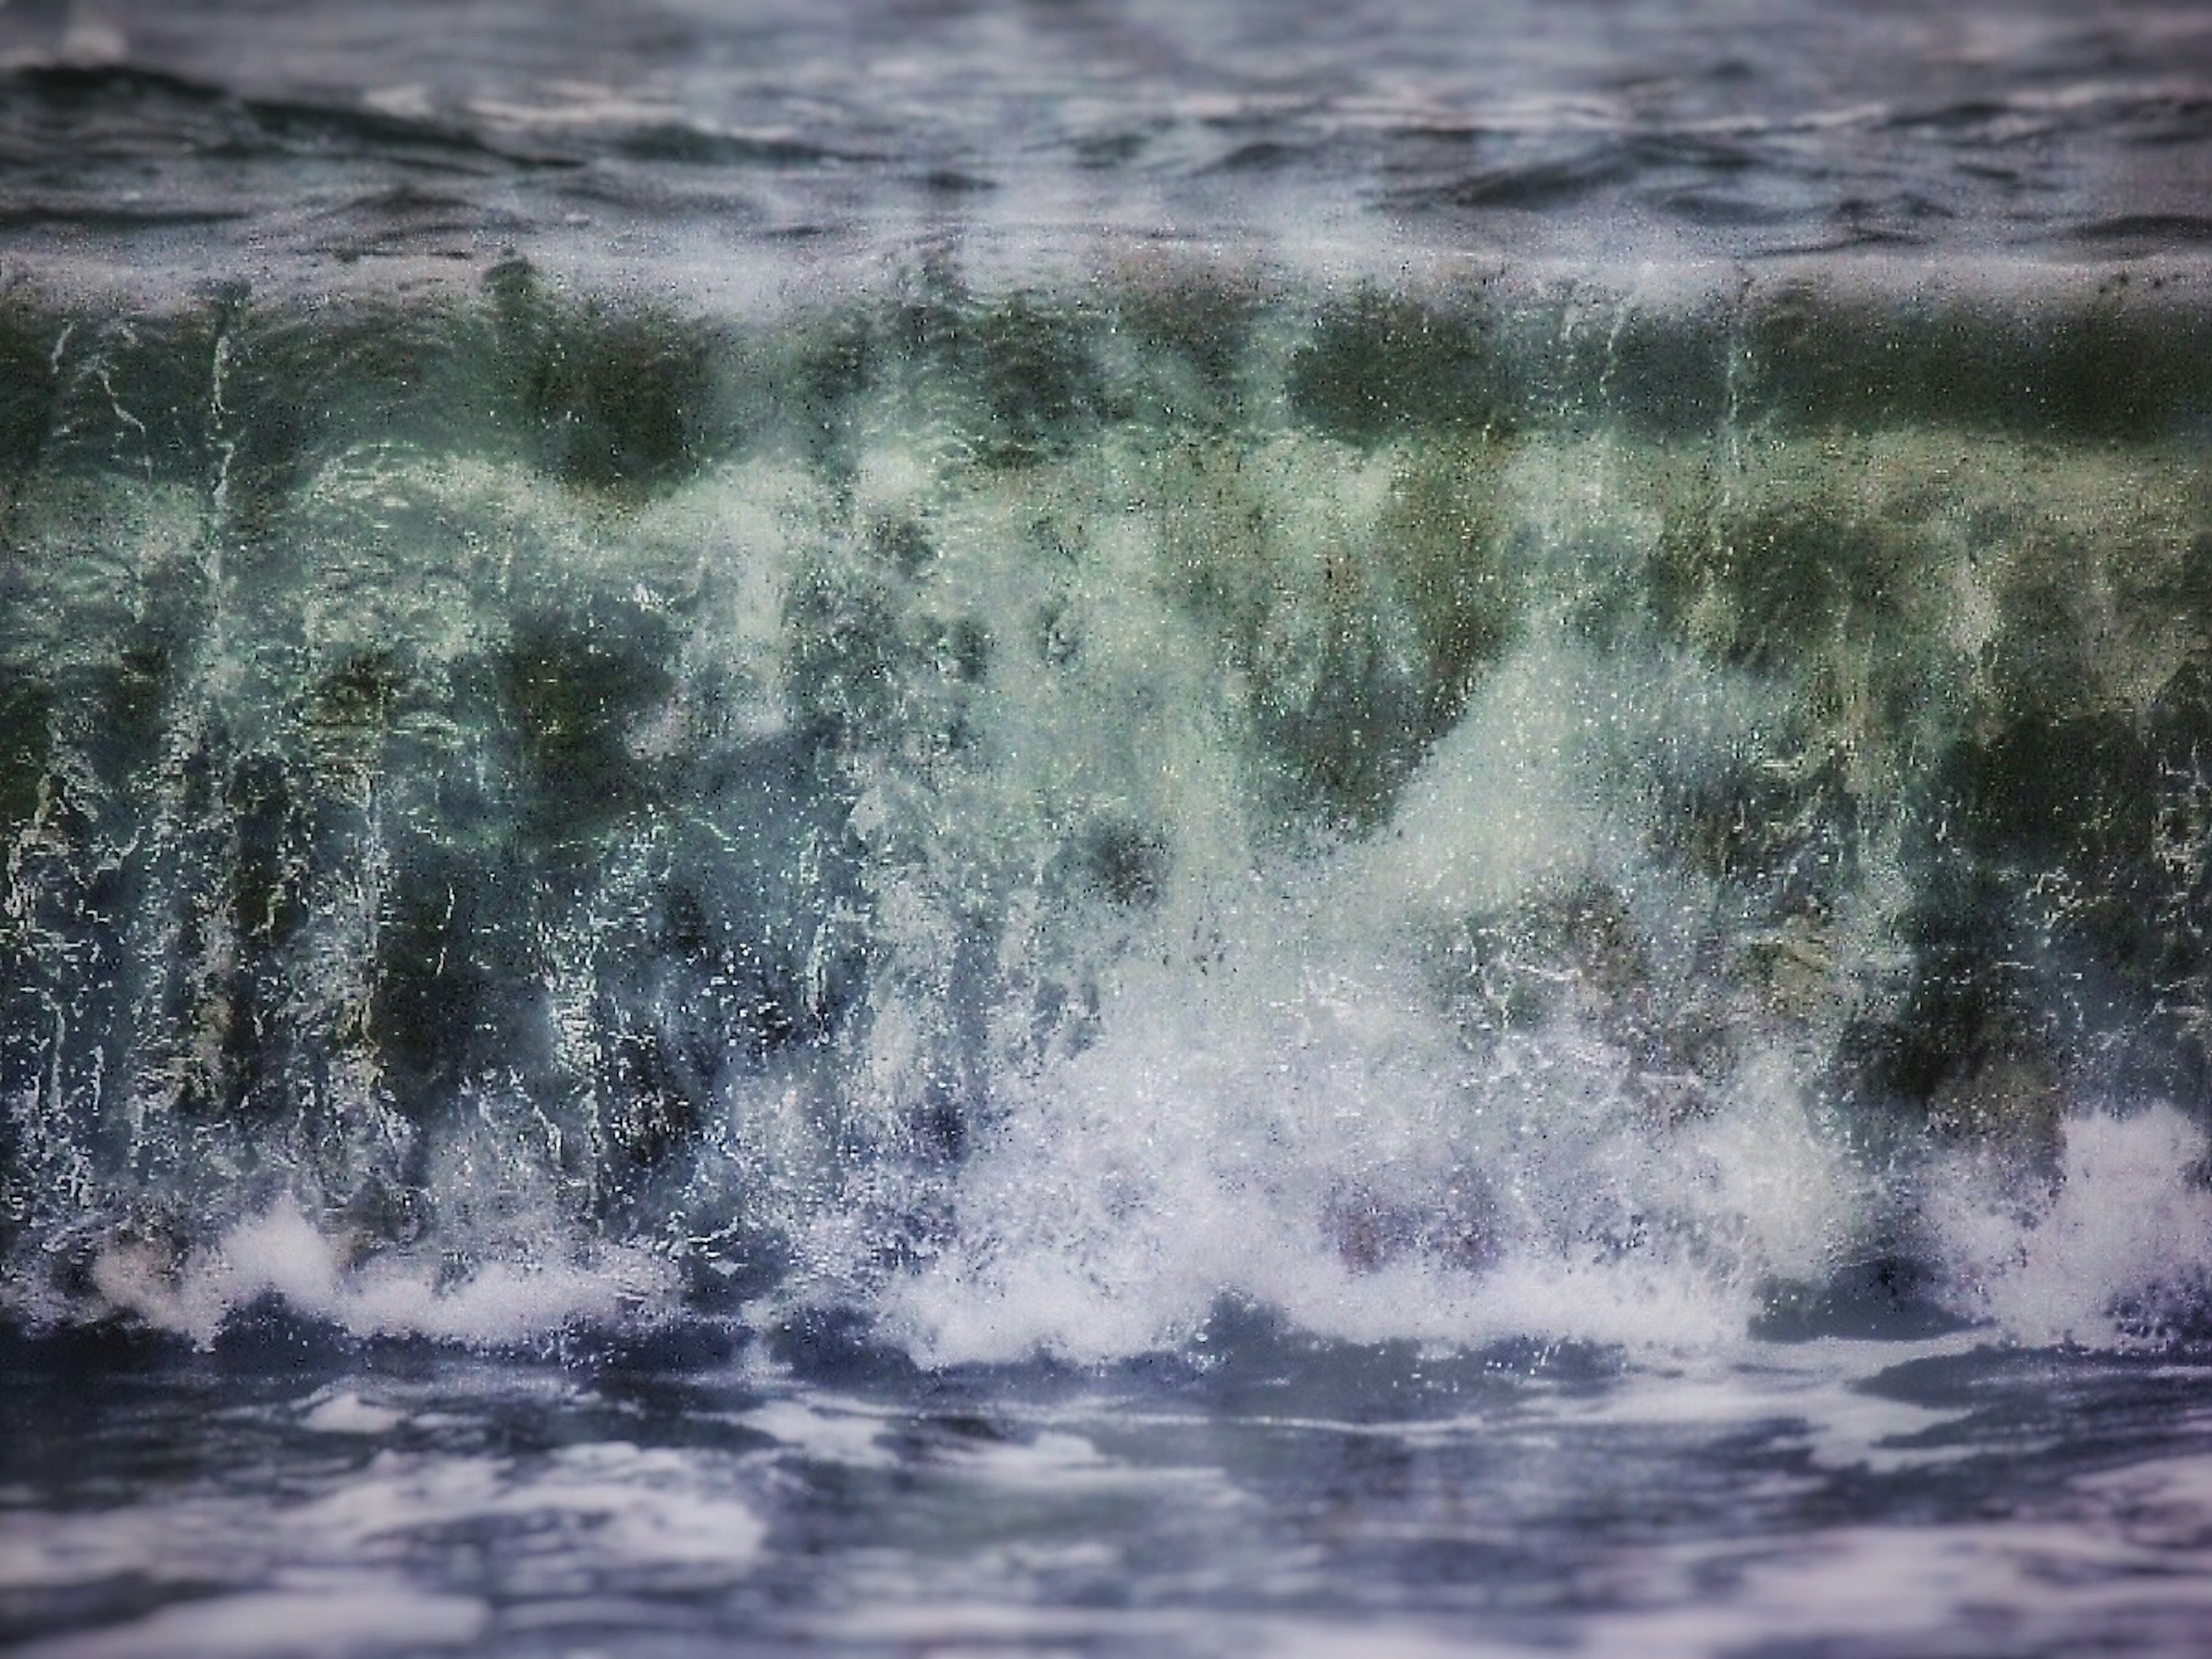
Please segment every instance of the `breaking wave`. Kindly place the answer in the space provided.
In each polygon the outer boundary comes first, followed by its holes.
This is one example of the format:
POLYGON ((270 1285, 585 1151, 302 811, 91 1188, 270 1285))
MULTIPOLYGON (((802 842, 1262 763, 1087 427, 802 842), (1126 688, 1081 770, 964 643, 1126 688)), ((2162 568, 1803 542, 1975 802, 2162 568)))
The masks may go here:
POLYGON ((1109 1357, 1200 1342, 1224 1301, 1351 1340, 1698 1342, 1852 1310, 1984 1321, 2031 1342, 2152 1340, 2202 1322, 2212 1242, 2205 1133, 2212 813, 2212 491, 2202 461, 2211 337, 2193 287, 2053 275, 1902 303, 1875 278, 1671 286, 1551 278, 1340 286, 1204 264, 1139 266, 1077 290, 969 287, 933 265, 811 307, 739 317, 563 287, 519 263, 410 299, 258 300, 240 287, 165 307, 18 289, 0 321, 0 463, 11 553, 0 582, 0 1240, 9 1316, 35 1325, 122 1316, 205 1340, 269 1297, 351 1332, 525 1342, 568 1324, 715 1315, 765 1325, 835 1308, 927 1363, 1109 1357))

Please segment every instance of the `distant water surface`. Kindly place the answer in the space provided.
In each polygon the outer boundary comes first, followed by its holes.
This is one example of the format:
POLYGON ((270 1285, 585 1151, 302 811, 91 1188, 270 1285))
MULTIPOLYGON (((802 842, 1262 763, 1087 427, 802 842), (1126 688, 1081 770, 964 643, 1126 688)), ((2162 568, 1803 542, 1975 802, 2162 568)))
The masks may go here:
POLYGON ((15 5, 0 19, 9 214, 21 249, 130 246, 185 264, 289 258, 484 257, 504 243, 622 258, 700 258, 764 240, 829 239, 840 254, 896 252, 930 237, 1030 246, 1100 231, 1222 242, 1384 237, 1422 246, 1565 258, 1766 255, 1873 247, 2063 258, 2203 246, 2212 188, 2211 26, 2195 5, 1638 3, 1305 5, 787 3, 534 6, 405 3, 368 8, 118 3, 15 5))

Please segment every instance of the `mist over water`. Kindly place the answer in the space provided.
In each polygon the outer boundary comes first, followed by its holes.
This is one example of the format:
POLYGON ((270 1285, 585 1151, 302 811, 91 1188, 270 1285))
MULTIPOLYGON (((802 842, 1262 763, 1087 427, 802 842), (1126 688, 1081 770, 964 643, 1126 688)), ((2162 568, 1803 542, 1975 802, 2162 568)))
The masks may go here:
POLYGON ((1042 7, 380 9, 283 20, 244 7, 0 9, 0 1638, 55 1653, 1032 1649, 1327 1651, 1364 1636, 1425 1650, 2186 1651, 2202 1626, 2212 1045, 2212 316, 2201 248, 2212 161, 2212 31, 2192 9, 1638 7, 1148 8, 1042 7))

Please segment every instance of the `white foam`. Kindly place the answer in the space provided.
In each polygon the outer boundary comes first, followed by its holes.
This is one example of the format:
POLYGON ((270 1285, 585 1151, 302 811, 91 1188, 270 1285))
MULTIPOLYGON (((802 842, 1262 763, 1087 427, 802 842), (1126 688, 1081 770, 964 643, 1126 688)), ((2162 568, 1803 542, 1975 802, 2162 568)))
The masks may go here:
POLYGON ((368 1402, 352 1390, 324 1391, 301 1416, 301 1425, 319 1432, 372 1437, 383 1435, 406 1420, 406 1413, 368 1402))
POLYGON ((565 1449, 543 1476, 519 1486, 501 1507, 511 1513, 560 1512, 583 1517, 590 1522, 593 1569, 619 1574, 626 1583, 666 1586, 722 1583, 750 1568, 766 1543, 769 1528, 750 1504, 720 1489, 712 1464, 702 1473, 698 1458, 683 1450, 638 1448, 617 1443, 565 1449))
POLYGON ((2157 1104, 2128 1115, 2100 1111, 2067 1121, 2057 1178, 2046 1189, 2021 1192, 2018 1176, 1969 1154, 1952 1159, 1934 1185, 1926 1206, 1949 1265, 1945 1292, 1965 1313, 1993 1322, 2014 1340, 2033 1345, 2116 1346, 2154 1334, 2162 1319, 2203 1310, 2212 1285, 2212 1193, 2194 1173, 2207 1157, 2206 1130, 2171 1105, 2157 1104))
POLYGON ((1015 1107, 961 1172, 957 1235, 935 1258, 884 1296, 885 1325, 927 1364, 1011 1360, 1041 1351, 1085 1362, 1181 1344, 1199 1332, 1224 1296, 1261 1303, 1316 1333, 1364 1342, 1396 1338, 1469 1343, 1519 1335, 1658 1345, 1719 1341, 1742 1332, 1765 1275, 1817 1275, 1850 1237, 1864 1183, 1801 1097, 1753 1066, 1738 1091, 1705 1120, 1656 1125, 1619 1085, 1622 1062, 1594 1037, 1577 1060, 1573 1030, 1545 1030, 1519 1050, 1525 1075, 1477 1073, 1387 938, 1358 942, 1287 901, 1273 916, 1254 916, 1198 979, 1139 964, 1126 975, 1095 1047, 1023 1085, 1015 1107), (1347 1182, 1385 1194, 1413 1231, 1428 1222, 1496 1229, 1495 1248, 1457 1261, 1412 1242, 1365 1261, 1330 1231, 1331 1195, 1347 1182), (1618 1236, 1641 1217, 1649 1236, 1624 1245, 1618 1236))
POLYGON ((44 1591, 128 1578, 193 1596, 223 1585, 238 1591, 164 1609, 131 1625, 53 1644, 54 1655, 411 1650, 477 1640, 484 1626, 480 1603, 413 1589, 403 1579, 457 1527, 508 1528, 532 1542, 513 1554, 501 1582, 516 1596, 567 1595, 603 1583, 651 1593, 715 1589, 754 1571, 769 1536, 752 1489, 758 1472, 745 1457, 609 1442, 564 1448, 546 1456, 497 1456, 382 1449, 358 1468, 333 1473, 331 1486, 309 1500, 272 1505, 261 1491, 219 1484, 111 1510, 18 1512, 0 1516, 0 1586, 44 1591))
POLYGON ((897 1462, 895 1453, 884 1443, 885 1414, 879 1409, 817 1397, 811 1401, 787 1399, 773 1401, 744 1414, 737 1419, 813 1459, 857 1468, 892 1468, 897 1462))
POLYGON ((1505 903, 1544 880, 1580 873, 1601 857, 1613 830, 1586 769, 1621 711, 1620 687, 1588 654, 1547 640, 1517 652, 1486 684, 1460 723, 1441 739, 1412 785, 1388 835, 1373 848, 1373 880, 1390 914, 1411 908, 1458 915, 1505 903))
POLYGON ((1771 1643, 1782 1633, 1811 1645, 1829 1636, 1859 1644, 1927 1642, 1949 1651, 1958 1632, 1971 1629, 1983 1651, 2050 1650, 2065 1632, 2106 1630, 2112 1613, 2154 1609, 2212 1614, 2212 1580, 2179 1572, 2172 1556, 2090 1535, 2069 1524, 1994 1523, 1948 1527, 1842 1528, 1771 1546, 1695 1545, 1658 1553, 1646 1564, 1652 1583, 1635 1588, 1649 1609, 1599 1616, 1586 1627, 1589 1649, 1669 1659, 1695 1659, 1771 1643))
POLYGON ((132 1245, 114 1246, 94 1260, 93 1283, 112 1307, 207 1346, 234 1312, 269 1295, 305 1316, 325 1319, 356 1335, 419 1335, 490 1346, 525 1342, 580 1321, 609 1322, 672 1304, 676 1279, 671 1264, 641 1249, 605 1247, 578 1261, 489 1261, 459 1281, 443 1283, 435 1264, 395 1256, 374 1258, 358 1267, 343 1264, 336 1244, 313 1225, 296 1203, 286 1199, 228 1231, 218 1241, 176 1266, 132 1245))
POLYGON ((1975 1454, 1971 1443, 1917 1443, 1931 1432, 1968 1416, 1969 1406, 1934 1407, 1889 1397, 1863 1386, 1879 1374, 1915 1361, 1965 1354, 1990 1340, 1985 1333, 1966 1331, 1915 1342, 1855 1340, 1829 1338, 1789 1345, 1755 1341, 1722 1344, 1686 1355, 1668 1368, 1646 1367, 1630 1385, 1589 1398, 1565 1395, 1547 1399, 1540 1414, 1561 1420, 1659 1426, 1763 1426, 1770 1434, 1792 1434, 1806 1444, 1816 1468, 1864 1468, 1879 1474, 1953 1462, 1975 1454))

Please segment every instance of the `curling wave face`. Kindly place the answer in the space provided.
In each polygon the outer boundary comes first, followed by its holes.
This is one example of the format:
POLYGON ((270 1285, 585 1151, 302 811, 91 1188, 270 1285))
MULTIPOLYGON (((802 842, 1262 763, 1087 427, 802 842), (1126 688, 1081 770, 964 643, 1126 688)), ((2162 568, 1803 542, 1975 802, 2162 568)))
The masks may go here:
POLYGON ((0 319, 8 558, 0 584, 0 1232, 7 1316, 38 1324, 125 1316, 205 1339, 265 1296, 350 1328, 511 1342, 568 1321, 848 1310, 925 1361, 1127 1354, 1194 1339, 1224 1297, 1337 1336, 1700 1342, 1860 1296, 2092 1343, 2202 1322, 2212 1249, 2203 1110, 2212 1034, 2212 483, 2203 465, 2212 313, 2187 270, 2034 271, 2017 287, 1901 294, 1871 267, 1662 285, 1534 275, 1389 286, 1146 257, 1070 288, 969 286, 924 262, 880 289, 741 317, 566 286, 513 261, 472 286, 316 302, 229 289, 164 306, 16 289, 0 319))

